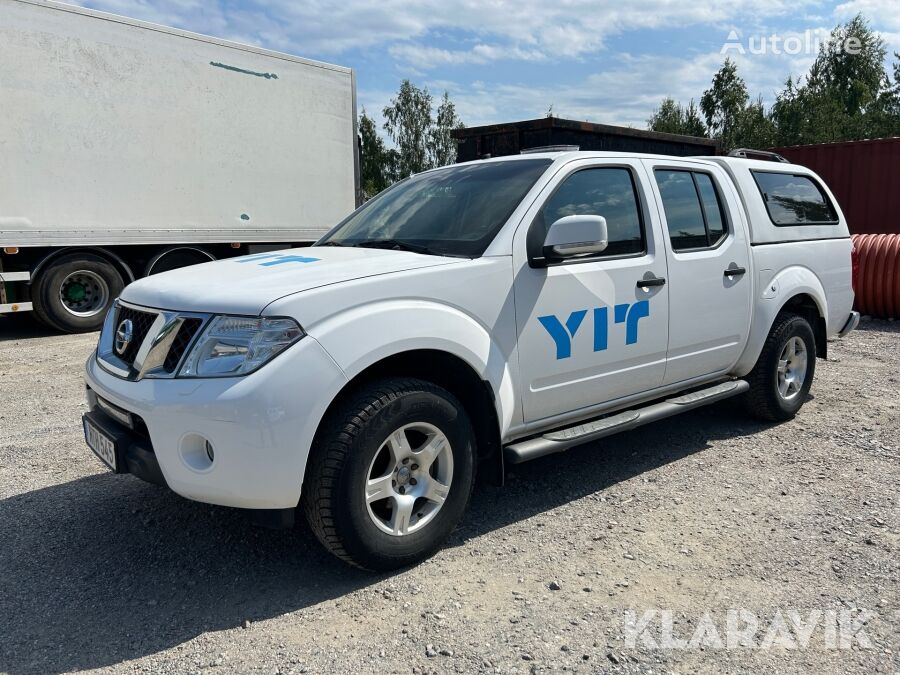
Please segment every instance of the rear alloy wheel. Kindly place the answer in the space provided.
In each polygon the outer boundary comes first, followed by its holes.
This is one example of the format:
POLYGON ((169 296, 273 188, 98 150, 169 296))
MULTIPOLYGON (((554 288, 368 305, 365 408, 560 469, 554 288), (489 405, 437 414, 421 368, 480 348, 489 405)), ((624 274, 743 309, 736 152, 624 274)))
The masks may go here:
POLYGON ((789 339, 782 350, 777 367, 777 384, 780 396, 786 401, 790 401, 800 394, 804 385, 808 369, 808 354, 805 344, 801 338, 794 336, 789 339))
POLYGON ((307 466, 301 500, 306 517, 317 537, 330 552, 353 565, 372 570, 396 569, 420 561, 438 549, 461 519, 472 493, 475 471, 475 439, 469 419, 461 403, 449 392, 429 382, 410 378, 390 378, 364 386, 330 413, 316 437, 307 466))
POLYGON ((753 415, 766 421, 784 421, 793 418, 805 402, 814 377, 816 352, 815 338, 811 326, 805 317, 784 312, 777 317, 754 368, 747 377, 751 387, 746 396, 747 406, 753 415))
POLYGON ((113 301, 123 291, 124 283, 121 275, 112 264, 100 257, 88 253, 67 255, 53 262, 37 276, 33 293, 34 309, 39 318, 49 325, 63 331, 73 333, 99 330, 113 301))

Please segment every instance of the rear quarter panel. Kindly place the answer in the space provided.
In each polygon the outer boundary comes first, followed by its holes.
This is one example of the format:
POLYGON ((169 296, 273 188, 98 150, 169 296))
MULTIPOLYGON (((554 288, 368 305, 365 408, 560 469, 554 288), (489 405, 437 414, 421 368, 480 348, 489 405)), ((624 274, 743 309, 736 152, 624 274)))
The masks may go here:
POLYGON ((743 375, 750 371, 758 358, 770 329, 778 314, 792 298, 802 294, 812 297, 826 322, 826 333, 829 338, 835 336, 845 324, 852 309, 854 297, 851 280, 851 240, 840 238, 752 246, 752 252, 757 278, 757 295, 754 301, 753 317, 748 344, 736 368, 736 375, 743 375))

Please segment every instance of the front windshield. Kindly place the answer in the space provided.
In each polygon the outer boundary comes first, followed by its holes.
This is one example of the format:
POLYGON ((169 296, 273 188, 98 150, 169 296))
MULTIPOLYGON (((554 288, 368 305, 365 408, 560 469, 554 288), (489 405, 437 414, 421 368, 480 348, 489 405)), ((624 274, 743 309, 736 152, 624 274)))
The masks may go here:
POLYGON ((551 163, 550 159, 524 159, 515 161, 477 162, 445 168, 413 176, 383 192, 345 220, 315 245, 368 246, 403 249, 433 254, 469 257, 481 256, 500 229, 536 181, 551 163))

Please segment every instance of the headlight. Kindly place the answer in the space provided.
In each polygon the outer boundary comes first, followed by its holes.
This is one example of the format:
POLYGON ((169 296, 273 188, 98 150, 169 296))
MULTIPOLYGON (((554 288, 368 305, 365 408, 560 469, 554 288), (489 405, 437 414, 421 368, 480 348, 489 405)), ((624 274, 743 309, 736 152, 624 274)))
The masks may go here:
POLYGON ((305 333, 293 319, 283 318, 217 316, 212 319, 190 351, 179 373, 179 377, 223 377, 244 375, 256 370, 303 337, 305 333))

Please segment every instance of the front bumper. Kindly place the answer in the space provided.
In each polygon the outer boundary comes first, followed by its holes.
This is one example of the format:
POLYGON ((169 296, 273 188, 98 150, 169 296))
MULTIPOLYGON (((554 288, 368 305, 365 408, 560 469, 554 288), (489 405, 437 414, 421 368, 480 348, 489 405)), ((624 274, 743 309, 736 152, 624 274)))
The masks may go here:
MULTIPOLYGON (((235 378, 181 379, 128 381, 117 377, 102 369, 93 355, 86 362, 85 381, 90 390, 116 407, 140 417, 146 428, 147 443, 130 443, 142 447, 155 459, 162 482, 183 497, 202 502, 248 509, 285 509, 297 506, 307 458, 316 429, 329 404, 347 381, 342 372, 316 340, 307 336, 266 366, 248 376, 235 378), (205 449, 205 440, 214 448, 214 458, 210 461, 205 449)), ((134 471, 126 453, 124 467, 143 478, 139 470, 134 471)), ((105 424, 115 423, 106 415, 105 424)))
POLYGON ((106 436, 114 441, 117 460, 115 473, 129 473, 145 481, 166 487, 165 479, 163 476, 149 438, 123 426, 105 414, 92 400, 96 401, 96 394, 89 388, 88 397, 90 412, 83 414, 83 419, 89 420, 91 424, 100 429, 106 436))

